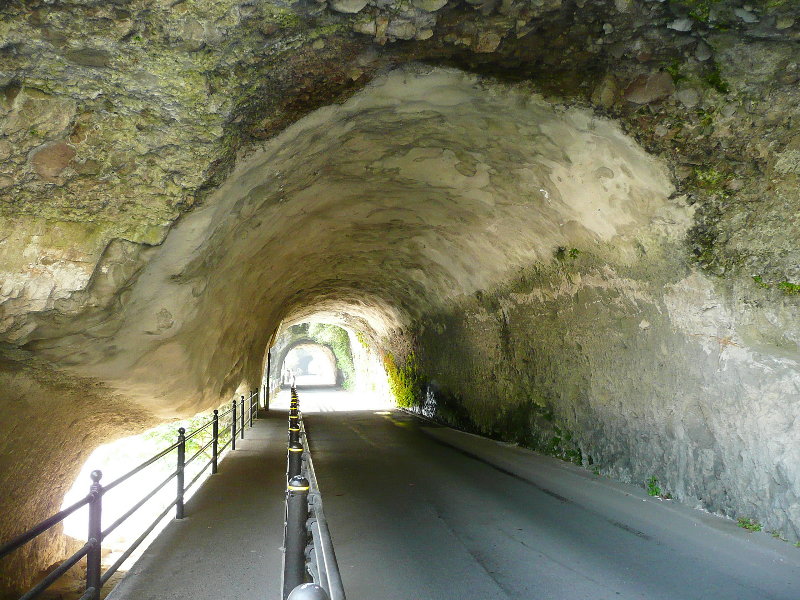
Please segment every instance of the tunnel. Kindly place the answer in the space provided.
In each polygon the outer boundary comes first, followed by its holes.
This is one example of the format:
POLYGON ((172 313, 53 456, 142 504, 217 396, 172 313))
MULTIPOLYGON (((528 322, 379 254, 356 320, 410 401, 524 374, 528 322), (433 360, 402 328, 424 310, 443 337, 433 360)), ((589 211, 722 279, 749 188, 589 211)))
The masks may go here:
POLYGON ((327 386, 348 389, 354 389, 356 382, 356 371, 362 377, 368 377, 365 366, 360 364, 356 367, 350 336, 346 330, 336 325, 306 322, 294 325, 286 329, 276 340, 271 349, 275 367, 265 374, 267 379, 280 381, 281 387, 291 387, 304 388, 316 386, 327 386))
MULTIPOLYGON (((452 428, 529 449, 622 484, 657 485, 674 502, 732 519, 752 519, 790 545, 800 541, 800 149, 798 105, 800 13, 794 2, 600 0, 323 2, 248 1, 95 3, 60 2, 0 6, 0 361, 2 540, 13 537, 56 511, 86 458, 99 445, 205 411, 257 387, 276 394, 288 368, 307 376, 311 350, 327 357, 327 384, 362 394, 384 394, 398 406, 452 428)), ((69 542, 55 530, 0 565, 0 592, 17 591, 67 553, 69 542)))

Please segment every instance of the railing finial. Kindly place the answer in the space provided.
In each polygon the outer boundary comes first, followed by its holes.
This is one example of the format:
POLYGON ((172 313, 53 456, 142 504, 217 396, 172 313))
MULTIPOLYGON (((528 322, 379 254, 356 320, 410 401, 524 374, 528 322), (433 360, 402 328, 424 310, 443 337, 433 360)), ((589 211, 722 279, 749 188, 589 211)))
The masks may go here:
POLYGON ((287 600, 329 600, 329 596, 321 586, 313 583, 305 583, 295 588, 289 595, 287 600))

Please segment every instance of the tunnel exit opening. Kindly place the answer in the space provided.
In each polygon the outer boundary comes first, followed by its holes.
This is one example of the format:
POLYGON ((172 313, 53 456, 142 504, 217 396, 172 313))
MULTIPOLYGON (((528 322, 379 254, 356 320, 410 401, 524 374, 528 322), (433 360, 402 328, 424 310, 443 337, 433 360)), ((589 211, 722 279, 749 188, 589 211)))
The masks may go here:
POLYGON ((275 408, 288 407, 288 388, 293 385, 305 390, 308 400, 304 408, 315 410, 354 410, 391 407, 395 402, 382 356, 371 341, 374 336, 324 313, 282 327, 270 351, 269 372, 264 374, 264 385, 272 390, 270 406, 275 408))
POLYGON ((300 344, 292 348, 287 354, 281 369, 281 387, 288 387, 293 385, 299 388, 319 387, 332 388, 340 388, 343 376, 337 364, 336 358, 332 350, 324 345, 314 344, 300 344))

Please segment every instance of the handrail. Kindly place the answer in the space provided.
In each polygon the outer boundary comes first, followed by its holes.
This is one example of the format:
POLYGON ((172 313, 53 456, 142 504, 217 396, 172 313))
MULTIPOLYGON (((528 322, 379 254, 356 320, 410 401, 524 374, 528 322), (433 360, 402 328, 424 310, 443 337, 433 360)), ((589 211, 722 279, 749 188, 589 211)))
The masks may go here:
POLYGON ((209 421, 204 425, 200 427, 192 432, 185 435, 185 439, 187 440, 191 439, 207 428, 211 426, 213 423, 213 421, 209 421))
POLYGON ((104 530, 102 532, 102 539, 104 539, 148 501, 153 497, 171 481, 177 476, 177 470, 174 471, 155 488, 118 519, 104 530))
POLYGON ((323 510, 322 496, 319 488, 307 439, 304 424, 300 419, 301 439, 307 458, 305 465, 306 476, 310 484, 309 504, 315 520, 312 529, 312 533, 315 542, 314 551, 317 556, 317 564, 325 570, 320 573, 320 584, 328 593, 331 600, 346 600, 344 589, 330 533, 323 510))
POLYGON ((0 547, 0 559, 23 545, 32 540, 45 531, 51 528, 90 502, 92 498, 91 494, 67 508, 60 511, 54 515, 38 524, 34 527, 18 536, 7 543, 0 547))
POLYGON ((213 463, 209 460, 200 470, 190 482, 184 487, 184 491, 188 491, 200 478, 208 467, 213 463))
POLYGON ((100 578, 101 585, 106 583, 110 578, 136 549, 142 543, 158 524, 169 512, 177 504, 177 499, 169 503, 164 509, 151 523, 145 530, 118 559, 100 578))
POLYGON ((283 600, 296 595, 292 592, 301 586, 305 578, 304 573, 309 573, 317 586, 321 589, 315 598, 328 598, 332 600, 346 600, 345 593, 330 533, 323 510, 321 493, 319 489, 304 423, 299 410, 299 399, 296 388, 292 386, 290 410, 290 442, 288 452, 286 518, 284 530, 284 559, 282 593, 283 600), (311 535, 310 553, 305 548, 309 530, 311 535), (297 426, 293 426, 293 420, 297 421, 297 426))
POLYGON ((187 466, 193 461, 201 454, 207 450, 213 444, 214 440, 213 438, 202 447, 184 463, 184 466, 187 466))
POLYGON ((109 491, 156 462, 180 446, 180 442, 176 442, 176 443, 167 448, 116 479, 106 486, 104 486, 104 493, 109 491))
MULTIPOLYGON (((222 412, 215 410, 207 422, 188 434, 180 427, 177 441, 105 486, 99 484, 103 474, 99 471, 92 471, 92 483, 89 494, 81 500, 53 515, 0 547, 0 560, 56 525, 78 510, 89 505, 90 538, 79 551, 62 561, 60 565, 22 596, 19 600, 31 600, 37 597, 83 558, 87 557, 86 588, 80 600, 99 600, 101 588, 162 521, 174 506, 177 520, 184 517, 184 493, 195 485, 210 466, 212 475, 217 472, 217 463, 229 445, 235 450, 235 438, 239 433, 243 439, 246 425, 244 405, 245 399, 243 395, 229 403, 229 409, 222 412), (105 494, 177 449, 177 468, 103 531, 100 520, 102 501, 105 494), (176 496, 155 519, 106 571, 102 574, 100 561, 102 541, 177 477, 178 483, 176 496), (194 438, 212 426, 212 438, 187 460, 185 456, 186 441, 194 438), (184 481, 185 468, 206 451, 212 447, 212 457, 203 464, 187 486, 184 481), (242 403, 241 427, 237 428, 236 411, 237 401, 242 403), (220 428, 221 419, 232 413, 232 417, 227 425, 220 428), (227 434, 229 439, 220 449, 218 444, 227 434)), ((253 390, 247 397, 249 404, 249 423, 251 427, 258 411, 258 390, 253 390)))
POLYGON ((20 600, 29 600, 37 596, 51 585, 84 557, 99 543, 95 540, 91 540, 84 545, 81 549, 62 562, 61 565, 47 576, 38 584, 21 597, 20 600))

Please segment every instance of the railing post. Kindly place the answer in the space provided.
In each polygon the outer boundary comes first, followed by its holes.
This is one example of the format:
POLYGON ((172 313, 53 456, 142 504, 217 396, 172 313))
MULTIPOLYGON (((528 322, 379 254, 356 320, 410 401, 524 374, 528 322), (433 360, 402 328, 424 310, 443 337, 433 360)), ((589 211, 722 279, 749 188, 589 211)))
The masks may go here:
POLYGON ((305 550, 307 543, 307 534, 306 523, 308 519, 308 501, 309 481, 298 475, 287 482, 287 515, 283 578, 283 596, 285 600, 293 590, 305 581, 305 550))
POLYGON ((300 437, 300 431, 299 426, 290 424, 289 429, 289 443, 299 443, 300 437))
POLYGON ((96 470, 91 472, 92 483, 90 487, 90 492, 92 499, 89 504, 89 516, 88 541, 92 546, 87 555, 86 590, 93 589, 92 600, 99 600, 100 596, 101 578, 102 508, 102 486, 99 482, 102 477, 102 471, 96 470))
POLYGON ((245 399, 243 394, 240 401, 241 405, 241 417, 240 415, 241 423, 241 428, 240 432, 242 440, 246 436, 244 435, 245 427, 245 399))
POLYGON ((265 389, 264 400, 264 410, 269 411, 270 376, 271 372, 271 349, 268 351, 267 364, 265 389))
POLYGON ((231 431, 231 449, 234 450, 236 449, 236 438, 237 432, 236 428, 237 424, 237 404, 235 398, 232 402, 232 408, 231 431))
POLYGON ((301 474, 303 447, 299 442, 289 443, 288 452, 288 462, 287 479, 291 479, 301 474))
POLYGON ((255 394, 254 392, 251 392, 250 396, 249 407, 249 425, 252 429, 253 425, 253 398, 255 394))
POLYGON ((218 410, 216 408, 213 412, 212 425, 212 462, 211 473, 216 474, 218 470, 218 448, 219 426, 218 410))
POLYGON ((177 466, 177 488, 176 511, 176 519, 184 519, 184 487, 185 447, 185 430, 182 426, 178 431, 177 466))

